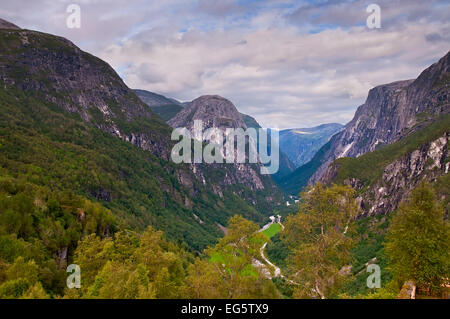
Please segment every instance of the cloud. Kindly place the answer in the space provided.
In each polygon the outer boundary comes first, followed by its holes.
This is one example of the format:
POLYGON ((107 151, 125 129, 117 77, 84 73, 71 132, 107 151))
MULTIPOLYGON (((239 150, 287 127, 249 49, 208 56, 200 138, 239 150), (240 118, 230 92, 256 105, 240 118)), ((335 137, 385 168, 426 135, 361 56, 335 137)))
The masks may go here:
POLYGON ((219 1, 203 0, 199 0, 197 8, 199 12, 203 12, 209 14, 213 16, 222 17, 235 13, 241 12, 242 9, 235 0, 223 0, 219 1))
POLYGON ((308 1, 273 0, 261 1, 191 1, 172 0, 160 1, 84 0, 80 4, 82 8, 82 29, 70 30, 65 27, 65 2, 35 1, 30 8, 21 9, 22 1, 7 1, 0 11, 0 15, 20 25, 66 36, 84 49, 103 58, 116 69, 130 87, 145 89, 186 101, 204 94, 219 94, 231 100, 241 112, 254 116, 263 126, 279 128, 304 127, 330 122, 346 123, 351 119, 357 106, 363 103, 371 87, 393 81, 417 77, 419 72, 445 54, 449 48, 449 5, 441 1, 377 1, 382 9, 382 29, 368 29, 365 25, 367 1, 322 1, 318 4, 308 1))

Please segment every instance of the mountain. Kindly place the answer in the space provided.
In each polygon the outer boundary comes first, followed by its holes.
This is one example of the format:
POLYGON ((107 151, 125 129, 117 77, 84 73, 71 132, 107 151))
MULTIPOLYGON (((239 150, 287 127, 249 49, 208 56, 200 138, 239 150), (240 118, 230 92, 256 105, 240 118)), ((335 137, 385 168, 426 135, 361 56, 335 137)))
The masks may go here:
POLYGON ((175 116, 179 112, 184 108, 183 104, 174 99, 168 98, 162 95, 151 92, 145 90, 141 90, 135 89, 134 93, 157 114, 166 122, 175 116))
POLYGON ((344 126, 335 122, 330 124, 325 124, 310 128, 304 128, 288 129, 280 131, 280 148, 289 158, 295 165, 296 168, 310 161, 315 154, 324 144, 328 142, 331 137, 341 129, 344 126))
MULTIPOLYGON (((240 128, 244 130, 247 128, 242 116, 231 101, 216 95, 205 95, 194 100, 167 123, 174 128, 182 127, 189 130, 193 137, 194 120, 199 120, 203 121, 203 130, 214 127, 220 129, 225 136, 227 128, 240 128)), ((270 176, 266 174, 260 174, 264 170, 263 166, 260 162, 251 164, 249 163, 235 163, 233 164, 217 164, 195 165, 201 169, 196 172, 201 174, 203 167, 216 167, 219 165, 225 173, 222 183, 223 186, 239 184, 237 185, 243 185, 253 190, 267 192, 271 200, 275 198, 281 198, 277 187, 270 176)), ((255 141, 249 141, 249 147, 256 147, 255 141)))
POLYGON ((144 99, 146 104, 151 107, 162 105, 169 105, 173 104, 181 106, 183 104, 182 103, 172 98, 168 98, 162 95, 148 91, 144 90, 136 89, 132 90, 135 92, 137 96, 144 99))
POLYGON ((343 130, 332 137, 316 154, 311 161, 300 167, 282 181, 281 186, 287 191, 295 194, 308 184, 320 180, 330 164, 336 159, 344 157, 357 157, 401 140, 426 125, 432 122, 441 115, 449 113, 448 90, 450 53, 447 53, 444 57, 421 73, 418 78, 414 80, 400 81, 378 86, 370 90, 366 102, 358 108, 353 119, 347 124, 343 130))
POLYGON ((9 29, 2 29, 2 50, 0 80, 6 85, 10 85, 20 90, 35 94, 43 101, 56 105, 62 110, 79 116, 83 120, 104 131, 164 158, 169 159, 169 140, 170 128, 143 103, 123 82, 113 69, 106 63, 88 53, 82 51, 71 42, 63 38, 34 31, 9 29))
POLYGON ((175 117, 168 121, 168 124, 174 128, 181 127, 185 127, 190 130, 193 130, 194 120, 202 120, 204 124, 203 130, 211 127, 226 128, 241 128, 245 129, 247 128, 240 113, 239 113, 234 105, 228 100, 217 95, 205 95, 194 100, 186 107, 178 113, 175 117))
MULTIPOLYGON (((23 188, 30 194, 36 193, 34 208, 38 211, 46 200, 46 194, 64 194, 63 198, 79 196, 109 210, 122 228, 137 230, 152 226, 163 231, 167 238, 197 250, 214 243, 223 232, 217 224, 225 225, 229 217, 238 213, 261 224, 274 205, 281 202, 281 197, 269 181, 264 180, 259 184, 248 184, 252 189, 236 183, 228 189, 223 188, 223 175, 228 172, 218 167, 203 167, 200 171, 188 164, 176 165, 168 159, 174 142, 169 139, 172 129, 128 88, 112 68, 105 62, 81 50, 69 41, 63 38, 39 32, 12 28, 2 28, 0 32, 0 140, 1 193, 4 189, 11 197, 23 188), (263 187, 266 192, 256 193, 252 191, 263 187)), ((65 220, 59 219, 56 233, 63 234, 52 252, 69 258, 66 252, 76 246, 77 239, 69 240, 75 232, 66 221, 79 219, 84 210, 65 200, 55 216, 71 208, 65 220)), ((45 223, 54 223, 53 217, 47 215, 45 223)), ((32 218, 40 219, 39 215, 32 218)))

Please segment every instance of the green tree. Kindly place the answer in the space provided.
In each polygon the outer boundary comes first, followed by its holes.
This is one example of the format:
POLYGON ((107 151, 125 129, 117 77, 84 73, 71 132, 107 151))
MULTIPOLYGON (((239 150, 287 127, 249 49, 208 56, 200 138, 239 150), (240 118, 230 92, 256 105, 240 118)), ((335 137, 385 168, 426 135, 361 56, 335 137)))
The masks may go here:
POLYGON ((6 281, 0 285, 0 298, 42 298, 49 298, 49 297, 38 280, 39 274, 39 268, 33 260, 27 261, 22 257, 18 257, 8 268, 5 272, 5 277, 6 281))
POLYGON ((394 275, 394 279, 400 285, 407 280, 412 280, 421 288, 429 289, 433 292, 439 292, 444 279, 450 275, 450 230, 448 221, 444 220, 444 211, 437 200, 433 190, 428 184, 422 182, 412 193, 408 202, 401 204, 391 223, 388 233, 386 247, 386 252, 390 261, 390 269, 394 275))
POLYGON ((354 192, 351 187, 334 185, 328 188, 319 183, 301 193, 301 201, 299 205, 299 212, 295 215, 288 218, 285 226, 284 237, 291 252, 290 265, 295 282, 300 284, 294 288, 294 296, 299 298, 312 297, 326 298, 332 296, 343 281, 345 277, 339 270, 350 261, 350 252, 353 242, 349 232, 352 220, 357 212, 357 206, 354 199, 354 192))
POLYGON ((185 297, 185 279, 186 275, 183 263, 183 250, 165 241, 162 232, 155 231, 151 226, 141 234, 125 231, 117 232, 113 238, 102 239, 94 234, 85 237, 79 244, 75 252, 74 262, 81 267, 81 288, 77 291, 66 289, 66 297, 71 298, 178 298, 185 297))
POLYGON ((240 216, 236 215, 230 218, 226 236, 222 238, 216 246, 205 251, 210 260, 204 260, 198 259, 189 269, 188 285, 190 288, 190 293, 193 298, 231 298, 235 299, 248 298, 276 298, 281 297, 271 280, 265 279, 253 266, 252 262, 259 254, 259 249, 265 240, 263 235, 258 232, 259 227, 252 222, 247 220, 240 216))
POLYGON ((148 271, 141 263, 135 267, 130 264, 124 264, 117 262, 107 262, 106 264, 96 277, 94 284, 89 288, 88 297, 93 298, 120 299, 147 299, 155 297, 155 293, 148 277, 148 271))
POLYGON ((23 299, 49 299, 50 297, 46 292, 42 286, 43 285, 39 282, 37 282, 27 290, 20 298, 23 299))

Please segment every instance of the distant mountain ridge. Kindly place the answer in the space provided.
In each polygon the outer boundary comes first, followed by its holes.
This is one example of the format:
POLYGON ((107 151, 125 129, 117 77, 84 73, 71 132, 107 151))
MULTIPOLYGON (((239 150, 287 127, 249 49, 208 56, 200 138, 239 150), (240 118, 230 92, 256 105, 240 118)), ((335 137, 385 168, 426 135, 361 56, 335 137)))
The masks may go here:
POLYGON ((324 124, 310 128, 300 128, 288 129, 280 131, 280 146, 282 151, 288 156, 291 161, 295 164, 296 168, 310 161, 317 151, 335 134, 344 127, 342 124, 334 123, 329 124, 324 124))
POLYGON ((145 103, 151 107, 161 105, 167 105, 171 104, 182 105, 182 102, 180 102, 175 99, 166 97, 163 95, 152 92, 145 90, 137 89, 133 89, 134 92, 140 97, 144 97, 145 99, 145 103))
POLYGON ((166 122, 175 116, 179 112, 183 109, 184 105, 180 102, 174 99, 165 97, 165 96, 148 91, 138 89, 134 89, 135 94, 145 103, 152 109, 152 111, 159 115, 166 122))

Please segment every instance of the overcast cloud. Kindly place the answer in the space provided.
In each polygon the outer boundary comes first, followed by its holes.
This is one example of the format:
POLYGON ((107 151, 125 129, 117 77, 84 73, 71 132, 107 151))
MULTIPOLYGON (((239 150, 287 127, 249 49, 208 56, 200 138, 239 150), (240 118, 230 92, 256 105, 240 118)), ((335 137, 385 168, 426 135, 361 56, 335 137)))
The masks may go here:
POLYGON ((33 29, 67 37, 83 49, 100 57, 112 65, 130 87, 149 90, 187 102, 203 94, 219 94, 231 100, 241 112, 254 116, 263 126, 277 128, 308 127, 330 122, 346 123, 352 118, 357 106, 363 103, 370 88, 384 83, 417 77, 421 71, 447 53, 450 48, 450 1, 388 0, 307 1, 273 0, 262 1, 210 0, 187 1, 183 0, 146 1, 142 0, 81 0, 77 1, 51 0, 1 0, 0 16, 24 28, 33 29), (82 24, 80 29, 67 29, 66 24, 66 8, 71 2, 81 5, 82 24), (370 29, 365 25, 368 14, 365 9, 371 2, 381 6, 381 29, 370 29))

